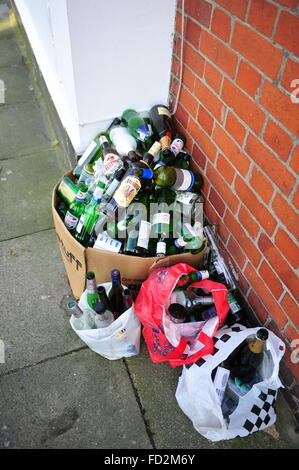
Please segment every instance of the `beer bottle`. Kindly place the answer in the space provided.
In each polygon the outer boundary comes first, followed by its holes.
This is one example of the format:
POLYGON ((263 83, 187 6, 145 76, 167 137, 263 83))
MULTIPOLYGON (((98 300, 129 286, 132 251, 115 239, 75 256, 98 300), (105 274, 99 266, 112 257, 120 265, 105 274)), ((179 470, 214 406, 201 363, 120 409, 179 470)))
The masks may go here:
POLYGON ((180 276, 179 280, 177 282, 175 289, 180 288, 186 289, 190 284, 209 278, 209 272, 207 271, 193 271, 188 274, 184 274, 180 276))
POLYGON ((95 327, 94 322, 91 316, 86 313, 83 312, 78 305, 77 301, 73 300, 72 300, 67 303, 67 308, 73 316, 73 326, 78 330, 92 329, 95 327))
POLYGON ((154 142, 153 144, 148 151, 142 158, 142 161, 146 163, 147 165, 151 166, 152 163, 154 159, 159 152, 161 148, 161 144, 158 142, 154 142))
POLYGON ((102 135, 100 135, 99 140, 101 144, 103 153, 104 160, 103 165, 103 174, 108 178, 112 177, 115 172, 123 166, 123 162, 121 157, 116 150, 111 147, 106 136, 102 135))
POLYGON ((176 247, 180 250, 190 250, 192 254, 196 254, 202 251, 205 247, 205 241, 193 228, 190 224, 183 224, 183 234, 180 238, 176 239, 174 243, 176 247))
POLYGON ((72 232, 73 231, 74 231, 81 216, 84 210, 85 204, 85 199, 87 194, 88 188, 84 183, 79 186, 79 190, 74 201, 71 204, 65 216, 64 223, 68 230, 72 232))
POLYGON ((107 310, 111 310, 110 303, 107 295, 106 290, 104 286, 98 286, 97 288, 99 296, 100 302, 102 302, 107 310))
POLYGON ((127 170, 124 168, 120 168, 122 169, 117 170, 113 176, 113 178, 109 185, 107 187, 104 193, 103 198, 104 200, 108 201, 113 195, 116 190, 120 184, 127 170))
POLYGON ((88 242, 93 231, 95 225, 100 215, 99 210, 99 206, 103 192, 105 188, 105 184, 103 182, 99 182, 94 192, 91 200, 87 206, 86 206, 84 211, 80 218, 75 230, 74 237, 75 239, 85 246, 88 242))
POLYGON ((81 173, 83 169, 86 164, 91 163, 92 160, 95 160, 100 153, 101 147, 101 143, 97 136, 95 137, 78 161, 76 166, 73 171, 73 175, 77 176, 78 177, 81 173))
POLYGON ((124 310, 123 297, 123 288, 121 283, 120 272, 119 270, 115 269, 114 268, 111 272, 111 276, 112 286, 108 295, 109 300, 111 308, 113 314, 115 319, 122 314, 124 310))
POLYGON ((94 272, 89 271, 91 272, 87 272, 86 276, 87 292, 87 302, 90 308, 94 310, 94 305, 98 302, 99 298, 98 294, 97 289, 96 281, 94 272))

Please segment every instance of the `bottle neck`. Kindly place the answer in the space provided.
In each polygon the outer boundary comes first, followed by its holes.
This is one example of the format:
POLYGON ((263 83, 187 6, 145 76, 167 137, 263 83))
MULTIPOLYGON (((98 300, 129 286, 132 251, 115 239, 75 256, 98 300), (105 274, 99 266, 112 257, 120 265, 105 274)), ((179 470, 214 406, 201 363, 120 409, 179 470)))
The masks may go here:
POLYGON ((248 347, 252 353, 259 354, 263 351, 265 345, 265 341, 263 341, 257 338, 254 339, 249 341, 248 343, 248 347))

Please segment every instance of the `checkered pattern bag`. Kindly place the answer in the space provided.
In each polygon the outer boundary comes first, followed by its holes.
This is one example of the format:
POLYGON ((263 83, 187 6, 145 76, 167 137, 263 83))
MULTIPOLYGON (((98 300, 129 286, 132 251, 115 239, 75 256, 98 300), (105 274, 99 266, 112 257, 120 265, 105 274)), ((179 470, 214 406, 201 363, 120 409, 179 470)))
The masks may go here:
POLYGON ((260 370, 262 381, 256 384, 243 396, 239 398, 238 404, 234 411, 230 414, 228 423, 224 418, 219 400, 211 376, 212 371, 220 365, 247 337, 255 334, 259 328, 246 328, 242 325, 235 324, 232 328, 225 327, 219 330, 214 337, 214 353, 201 358, 195 363, 191 365, 184 365, 175 396, 179 405, 183 411, 191 420, 195 429, 206 438, 212 441, 232 439, 236 437, 244 437, 274 424, 276 420, 275 405, 278 389, 283 386, 278 376, 279 370, 279 364, 285 350, 285 345, 275 334, 268 330, 269 336, 267 341, 262 364, 260 370))

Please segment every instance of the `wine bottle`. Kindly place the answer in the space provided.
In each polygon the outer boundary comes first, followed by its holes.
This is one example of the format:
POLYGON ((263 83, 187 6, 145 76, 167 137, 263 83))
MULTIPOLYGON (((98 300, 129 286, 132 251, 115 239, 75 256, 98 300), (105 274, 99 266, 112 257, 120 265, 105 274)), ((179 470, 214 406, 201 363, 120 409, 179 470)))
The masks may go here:
POLYGON ((113 176, 112 180, 108 186, 107 187, 103 195, 103 199, 107 201, 111 198, 116 190, 120 184, 127 171, 125 168, 121 168, 115 172, 113 176))
POLYGON ((162 187, 169 188, 180 191, 185 191, 200 192, 203 184, 203 179, 200 174, 196 175, 190 170, 185 170, 167 166, 160 166, 154 170, 154 179, 157 186, 162 187))
POLYGON ((123 157, 127 157, 130 161, 138 161, 140 157, 135 152, 137 148, 137 143, 133 136, 132 136, 127 128, 122 126, 117 126, 112 128, 110 132, 110 137, 119 155, 123 157))
POLYGON ((114 268, 111 272, 111 276, 112 286, 108 295, 109 300, 112 311, 113 314, 115 319, 122 314, 124 310, 123 295, 123 288, 121 283, 120 272, 119 270, 115 269, 114 268))
POLYGON ((209 272, 205 270, 206 271, 193 271, 188 274, 184 274, 180 276, 179 280, 177 282, 175 289, 181 288, 186 289, 190 284, 209 278, 209 272))
POLYGON ((181 153, 184 147, 186 141, 184 136, 180 134, 176 134, 176 135, 170 146, 171 150, 175 156, 176 158, 181 153))
POLYGON ((104 286, 98 286, 97 288, 99 296, 99 298, 100 302, 104 304, 106 309, 109 310, 111 310, 109 299, 107 295, 106 290, 104 286))
POLYGON ((127 109, 122 113, 121 120, 125 126, 127 126, 132 136, 143 143, 147 144, 151 144, 152 131, 151 127, 140 114, 136 111, 132 109, 127 109))
POLYGON ((228 363, 232 378, 238 380, 234 382, 238 385, 241 383, 246 384, 250 383, 255 378, 258 368, 262 361, 264 348, 269 335, 268 330, 264 328, 260 328, 254 337, 251 337, 243 342, 228 358, 228 363))
POLYGON ((149 117, 151 121, 154 131, 158 134, 160 143, 161 143, 162 149, 170 147, 170 142, 174 135, 174 126, 170 111, 165 105, 159 104, 161 105, 156 105, 151 108, 149 112, 149 117))
POLYGON ((132 295, 130 289, 126 288, 123 292, 123 299, 124 309, 125 311, 129 309, 133 304, 133 300, 132 295))
POLYGON ((212 296, 192 296, 192 297, 188 294, 182 291, 176 291, 172 293, 170 297, 171 303, 178 303, 182 305, 188 309, 191 309, 201 305, 209 306, 214 304, 214 301, 212 296))
POLYGON ((189 153, 185 152, 180 152, 176 158, 174 164, 172 165, 176 168, 185 169, 185 170, 189 170, 190 168, 191 155, 189 153))
POLYGON ((171 319, 174 323, 184 323, 188 317, 188 313, 187 311, 181 304, 177 303, 173 303, 169 305, 168 309, 168 313, 171 319))

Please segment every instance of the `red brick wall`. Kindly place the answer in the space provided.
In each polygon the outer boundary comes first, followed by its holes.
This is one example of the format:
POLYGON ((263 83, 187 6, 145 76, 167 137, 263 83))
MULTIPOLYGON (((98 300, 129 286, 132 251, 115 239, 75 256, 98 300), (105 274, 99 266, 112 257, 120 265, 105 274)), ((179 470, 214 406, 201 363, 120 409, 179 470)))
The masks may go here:
MULTIPOLYGON (((298 239, 299 219, 298 215, 299 203, 298 179, 299 165, 299 104, 291 102, 292 80, 297 79, 298 97, 299 102, 299 2, 295 0, 185 0, 185 29, 183 79, 179 103, 175 116, 177 127, 187 136, 187 147, 205 177, 203 193, 206 197, 205 211, 209 220, 218 224, 220 237, 239 276, 241 289, 260 321, 281 336, 287 344, 286 364, 298 380, 299 366, 291 361, 291 341, 299 337, 299 284, 298 280, 299 254, 298 239)), ((174 103, 178 87, 181 34, 181 0, 178 4, 171 84, 171 102, 174 103)))

